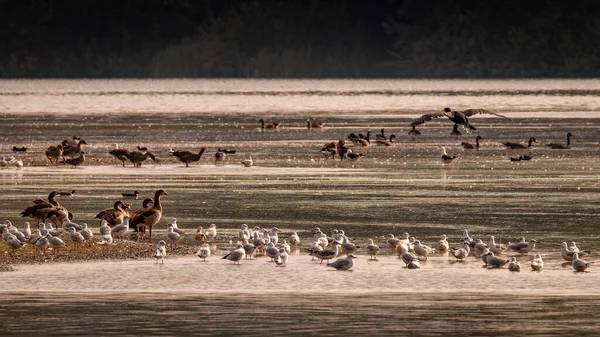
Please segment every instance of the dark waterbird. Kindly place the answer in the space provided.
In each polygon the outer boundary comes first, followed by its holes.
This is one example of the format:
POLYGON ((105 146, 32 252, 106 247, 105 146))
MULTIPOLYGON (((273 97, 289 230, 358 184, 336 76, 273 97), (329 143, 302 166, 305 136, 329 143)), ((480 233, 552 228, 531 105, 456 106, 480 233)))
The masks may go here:
POLYGON ((442 110, 443 111, 425 114, 413 120, 409 126, 414 126, 419 125, 437 118, 443 117, 447 117, 451 121, 459 125, 463 125, 467 128, 474 130, 478 130, 469 123, 468 117, 470 117, 479 114, 487 114, 505 118, 512 121, 511 119, 505 116, 483 109, 469 109, 462 111, 454 111, 447 107, 442 110))

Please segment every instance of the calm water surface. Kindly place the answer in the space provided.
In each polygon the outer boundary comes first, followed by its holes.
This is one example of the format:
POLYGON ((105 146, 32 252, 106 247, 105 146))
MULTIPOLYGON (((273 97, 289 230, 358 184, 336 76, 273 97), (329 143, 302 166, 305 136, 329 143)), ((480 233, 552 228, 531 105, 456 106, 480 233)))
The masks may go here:
POLYGON ((11 155, 12 145, 27 146, 24 169, 0 170, 0 186, 3 196, 0 217, 22 226, 19 213, 31 199, 55 189, 78 190, 75 196, 60 201, 75 214, 75 220, 98 226, 93 215, 115 202, 122 192, 138 189, 144 197, 161 187, 171 194, 164 198, 164 218, 158 226, 160 238, 171 216, 191 232, 199 225, 217 224, 221 234, 215 258, 204 263, 193 257, 167 259, 162 266, 151 260, 22 266, 1 276, 5 290, 0 302, 0 328, 11 333, 35 334, 41 329, 52 334, 113 334, 158 335, 186 334, 259 335, 337 335, 345 332, 404 335, 477 335, 526 333, 530 335, 593 334, 597 331, 600 284, 594 264, 589 273, 575 274, 560 260, 560 242, 575 241, 584 249, 597 250, 600 245, 597 217, 600 183, 600 132, 600 80, 463 81, 284 81, 196 80, 132 81, 0 81, 0 156, 11 155), (240 225, 280 227, 284 237, 297 230, 307 246, 315 225, 327 231, 339 227, 363 246, 369 236, 384 247, 382 235, 408 232, 431 246, 444 233, 456 244, 464 229, 487 242, 491 234, 503 243, 525 236, 542 242, 535 248, 547 261, 542 273, 529 272, 529 256, 518 257, 524 267, 520 274, 482 268, 479 260, 471 257, 464 263, 455 263, 447 256, 434 255, 417 270, 406 270, 395 256, 384 255, 375 263, 360 253, 353 272, 336 272, 311 260, 302 250, 291 256, 289 266, 277 269, 263 257, 235 267, 221 259, 240 225), (514 121, 484 116, 470 118, 479 132, 450 137, 451 122, 440 119, 423 125, 418 139, 407 136, 407 126, 414 117, 446 106, 458 109, 481 107, 502 113, 514 121), (358 162, 325 161, 318 151, 323 144, 346 137, 350 133, 377 133, 382 128, 398 137, 397 146, 354 149, 366 155, 358 162), (50 166, 43 154, 45 148, 75 134, 89 142, 88 165, 76 169, 50 166), (145 144, 164 161, 160 164, 124 168, 107 154, 113 143, 130 148, 145 144), (209 148, 200 163, 187 168, 169 158, 168 148, 196 150, 205 145, 209 148), (504 149, 501 141, 524 141, 536 137, 531 162, 511 163, 508 158, 523 153, 504 149), (223 168, 213 166, 213 152, 222 147, 237 149, 223 168), (564 142, 567 131, 575 135, 570 151, 547 150, 543 143, 564 142), (258 128, 258 118, 282 122, 281 130, 267 133, 258 128), (449 167, 442 167, 439 162, 441 145, 459 157, 449 167), (305 119, 311 117, 327 122, 324 130, 306 130, 305 119), (473 142, 477 134, 483 138, 479 152, 463 150, 460 142, 473 142), (256 165, 245 169, 238 161, 251 155, 256 165))

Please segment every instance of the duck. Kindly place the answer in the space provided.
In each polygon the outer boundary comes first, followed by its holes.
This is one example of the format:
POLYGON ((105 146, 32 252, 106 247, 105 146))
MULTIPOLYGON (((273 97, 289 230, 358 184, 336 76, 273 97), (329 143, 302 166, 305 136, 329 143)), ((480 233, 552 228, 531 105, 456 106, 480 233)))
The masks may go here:
POLYGON ((110 227, 114 227, 114 226, 122 224, 125 217, 129 217, 130 215, 129 211, 131 210, 129 206, 124 204, 120 199, 114 203, 112 208, 108 208, 98 213, 95 218, 107 221, 110 227))
POLYGON ((552 149, 570 149, 570 138, 574 136, 569 132, 566 135, 567 141, 566 145, 561 143, 551 143, 544 145, 552 149))
POLYGON ((154 154, 150 152, 145 152, 133 151, 125 155, 134 166, 135 167, 141 167, 142 163, 143 162, 150 157, 153 161, 157 162, 158 160, 154 154))
POLYGON ((69 164, 74 166, 72 167, 76 167, 82 165, 85 161, 85 154, 84 152, 80 152, 78 157, 66 159, 63 158, 62 163, 65 164, 69 164))
POLYGON ((456 156, 451 156, 447 154, 445 147, 442 147, 442 151, 441 160, 443 164, 447 164, 451 163, 455 158, 456 160, 456 156))
POLYGON ((198 162, 203 154, 207 148, 203 146, 197 154, 191 153, 182 155, 178 157, 181 162, 185 163, 186 167, 189 167, 189 163, 194 162, 198 162))
POLYGON ((60 144, 56 146, 51 146, 46 149, 45 154, 46 156, 49 160, 51 164, 53 163, 58 166, 58 159, 62 157, 63 151, 63 146, 60 144), (54 158, 54 163, 53 161, 54 158))
POLYGON ((135 189, 133 193, 122 193, 122 196, 125 197, 132 197, 136 199, 137 200, 140 193, 136 190, 135 189))
POLYGON ((67 146, 63 141, 63 148, 62 155, 63 159, 66 157, 75 158, 75 156, 81 155, 83 150, 83 145, 87 145, 87 142, 84 140, 80 140, 75 145, 67 146))
POLYGON ((355 143, 355 144, 360 146, 367 147, 371 145, 370 141, 370 137, 371 133, 372 132, 368 131, 366 136, 360 134, 355 138, 351 140, 355 143))
POLYGON ((111 155, 117 159, 122 161, 123 168, 124 166, 125 168, 125 162, 129 159, 127 156, 130 152, 129 150, 125 149, 120 149, 118 144, 114 143, 113 145, 114 149, 108 152, 111 155))
POLYGON ((241 164, 245 166, 243 167, 251 167, 253 164, 253 160, 251 156, 250 155, 249 159, 247 159, 241 160, 241 164))
POLYGON ((387 140, 377 140, 377 144, 380 145, 384 145, 390 147, 391 147, 395 146, 394 139, 397 137, 393 134, 391 134, 387 140))
POLYGON ((425 114, 415 119, 411 122, 409 126, 414 126, 422 124, 433 119, 442 117, 446 117, 456 125, 462 125, 466 128, 473 130, 478 130, 469 123, 468 117, 480 114, 488 114, 507 119, 512 121, 512 119, 502 115, 483 109, 475 108, 477 109, 469 109, 462 111, 455 111, 448 107, 447 107, 442 110, 443 111, 425 114))
POLYGON ((161 189, 156 191, 153 201, 154 205, 137 214, 129 221, 133 224, 138 232, 140 228, 149 228, 150 242, 152 239, 152 229, 155 224, 161 219, 163 210, 161 202, 161 195, 169 195, 165 190, 161 189))
POLYGON ((478 135, 476 138, 476 144, 474 144, 467 142, 462 142, 461 145, 466 149, 473 149, 478 151, 480 146, 479 141, 480 139, 481 141, 482 137, 478 135))
POLYGON ((219 149, 220 150, 215 153, 215 166, 220 165, 224 166, 225 162, 225 160, 227 156, 226 152, 223 152, 219 149))
POLYGON ((532 147, 532 143, 536 142, 536 139, 533 137, 531 137, 528 142, 528 144, 527 146, 521 143, 517 142, 502 142, 503 145, 507 147, 507 149, 525 149, 530 148, 532 147))
POLYGON ((261 123, 261 129, 265 129, 270 130, 278 129, 280 125, 281 124, 277 122, 266 124, 262 118, 258 121, 261 123))
POLYGON ((307 124, 307 128, 309 129, 314 128, 323 128, 325 124, 326 123, 318 122, 311 122, 311 120, 309 119, 306 120, 307 124))

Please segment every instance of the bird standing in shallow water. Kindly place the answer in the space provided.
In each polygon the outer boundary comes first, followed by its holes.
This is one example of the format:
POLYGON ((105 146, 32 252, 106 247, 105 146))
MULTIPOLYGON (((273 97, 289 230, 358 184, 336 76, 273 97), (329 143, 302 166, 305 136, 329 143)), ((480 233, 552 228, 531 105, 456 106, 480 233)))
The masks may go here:
POLYGON ((442 154, 441 159, 443 164, 448 164, 452 162, 456 157, 457 156, 451 156, 447 154, 445 147, 442 147, 442 154))

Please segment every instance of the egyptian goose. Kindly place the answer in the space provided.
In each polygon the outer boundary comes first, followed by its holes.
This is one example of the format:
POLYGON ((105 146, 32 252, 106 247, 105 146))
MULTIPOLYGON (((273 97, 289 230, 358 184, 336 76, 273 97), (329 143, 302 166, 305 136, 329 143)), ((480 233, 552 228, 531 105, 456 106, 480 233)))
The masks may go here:
POLYGON ((74 157, 82 154, 83 149, 83 145, 87 145, 87 142, 84 140, 80 140, 76 145, 70 146, 65 146, 65 144, 63 144, 63 149, 62 154, 63 158, 67 157, 74 158, 74 157))
POLYGON ((150 152, 145 152, 143 153, 138 151, 134 151, 127 154, 125 156, 133 163, 134 167, 141 167, 143 161, 144 162, 147 158, 151 158, 153 161, 157 162, 158 161, 156 157, 150 152))
MULTIPOLYGON (((130 215, 130 219, 131 219, 135 218, 137 214, 139 214, 147 209, 153 205, 153 199, 151 198, 145 198, 142 203, 142 209, 137 210, 131 213, 130 215)), ((130 223, 130 229, 136 230, 136 228, 135 226, 131 224, 131 220, 130 223)))
POLYGON ((127 155, 131 152, 127 149, 120 149, 117 143, 113 143, 114 149, 110 151, 109 150, 109 154, 113 156, 117 159, 122 161, 123 168, 124 166, 125 168, 125 163, 128 159, 127 155))
POLYGON ((484 109, 469 109, 462 111, 454 111, 446 106, 442 111, 438 112, 425 114, 420 117, 413 120, 409 126, 414 126, 419 125, 436 118, 442 117, 446 117, 456 124, 463 125, 468 128, 472 130, 478 130, 469 123, 468 117, 470 117, 479 114, 488 114, 508 119, 512 121, 511 119, 505 116, 495 113, 489 111, 484 109))
POLYGON ((34 200, 32 205, 28 206, 24 211, 20 213, 22 217, 31 217, 38 220, 38 223, 42 223, 46 218, 49 210, 56 206, 60 206, 58 202, 55 198, 58 192, 53 190, 48 196, 48 202, 38 199, 34 200))
POLYGON ((108 208, 98 213, 95 218, 107 221, 110 227, 112 227, 123 223, 125 217, 131 215, 127 210, 131 210, 129 206, 125 205, 120 199, 114 203, 112 208, 108 208))
POLYGON ((197 154, 192 153, 184 155, 178 157, 180 161, 186 164, 186 167, 189 167, 189 163, 191 162, 195 162, 199 161, 202 155, 205 151, 208 148, 204 147, 203 146, 197 154))
POLYGON ((166 191, 161 189, 156 191, 154 199, 154 205, 146 209, 142 212, 136 215, 131 220, 132 225, 136 226, 136 232, 140 228, 149 228, 150 240, 152 240, 152 227, 161 219, 163 210, 162 205, 160 200, 162 195, 169 195, 166 191))
POLYGON ((58 159, 62 157, 63 151, 63 146, 60 144, 56 146, 51 146, 46 149, 45 154, 52 164, 53 163, 57 165, 58 165, 58 159), (54 158, 54 163, 53 161, 54 158))

